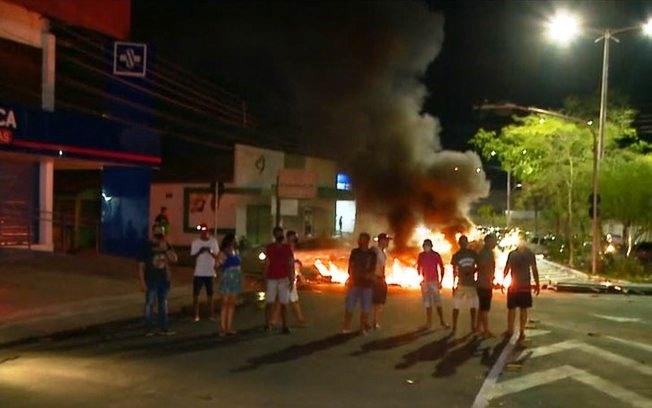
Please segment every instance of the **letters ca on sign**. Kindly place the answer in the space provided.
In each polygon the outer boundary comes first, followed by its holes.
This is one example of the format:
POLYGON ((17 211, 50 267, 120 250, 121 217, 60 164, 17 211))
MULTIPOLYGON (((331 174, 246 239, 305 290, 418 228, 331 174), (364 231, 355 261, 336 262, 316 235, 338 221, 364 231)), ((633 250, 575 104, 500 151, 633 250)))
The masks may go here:
POLYGON ((11 109, 0 107, 0 144, 11 144, 13 140, 13 136, 14 132, 17 128, 17 124, 15 114, 13 110, 11 109))

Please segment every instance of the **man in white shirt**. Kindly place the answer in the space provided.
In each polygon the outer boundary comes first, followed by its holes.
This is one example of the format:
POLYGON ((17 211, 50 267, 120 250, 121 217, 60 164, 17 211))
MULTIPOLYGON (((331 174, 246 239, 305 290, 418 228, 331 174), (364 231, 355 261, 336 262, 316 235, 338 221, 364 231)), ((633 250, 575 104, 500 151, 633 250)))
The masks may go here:
POLYGON ((194 318, 195 323, 199 321, 199 297, 202 287, 205 287, 207 298, 210 309, 211 320, 215 318, 213 295, 214 280, 216 275, 215 270, 215 265, 217 257, 219 253, 219 247, 217 241, 209 235, 207 224, 202 224, 197 227, 200 232, 200 236, 194 240, 191 245, 190 255, 195 258, 195 265, 193 283, 193 296, 194 318))
POLYGON ((387 285, 385 275, 385 270, 387 258, 386 250, 391 239, 385 232, 378 235, 377 239, 378 245, 372 248, 376 256, 375 271, 374 270, 375 280, 373 287, 373 307, 372 326, 375 330, 380 328, 380 321, 384 305, 386 303, 387 293, 387 285))

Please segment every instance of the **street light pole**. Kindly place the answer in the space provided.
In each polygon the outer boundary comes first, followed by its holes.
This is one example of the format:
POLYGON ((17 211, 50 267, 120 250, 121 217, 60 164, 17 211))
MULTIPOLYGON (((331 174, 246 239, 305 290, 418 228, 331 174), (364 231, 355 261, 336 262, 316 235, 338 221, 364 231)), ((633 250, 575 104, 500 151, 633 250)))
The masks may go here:
POLYGON ((593 191, 592 204, 592 274, 597 274, 598 270, 599 254, 601 243, 601 228, 598 210, 599 181, 600 163, 603 157, 604 141, 606 128, 608 84, 609 62, 610 41, 612 40, 611 29, 606 29, 601 39, 604 41, 603 48, 603 62, 601 82, 601 95, 599 121, 599 128, 597 141, 594 145, 593 191))
POLYGON ((509 228, 511 225, 511 169, 507 171, 507 182, 506 189, 507 187, 506 209, 506 226, 509 228))
MULTIPOLYGON (((592 203, 593 207, 592 220, 592 274, 598 273, 599 254, 601 243, 601 224, 598 210, 599 194, 600 163, 604 155, 604 145, 606 128, 609 62, 610 41, 620 42, 616 35, 628 32, 641 30, 648 36, 652 36, 652 19, 648 19, 645 24, 626 27, 616 29, 608 28, 599 30, 588 28, 589 32, 599 33, 599 37, 594 42, 604 41, 603 48, 603 61, 601 83, 601 92, 599 126, 597 138, 593 129, 594 141, 593 186, 593 192, 592 203)), ((581 23, 579 19, 565 11, 561 10, 548 21, 548 37, 565 47, 582 31, 581 23)))

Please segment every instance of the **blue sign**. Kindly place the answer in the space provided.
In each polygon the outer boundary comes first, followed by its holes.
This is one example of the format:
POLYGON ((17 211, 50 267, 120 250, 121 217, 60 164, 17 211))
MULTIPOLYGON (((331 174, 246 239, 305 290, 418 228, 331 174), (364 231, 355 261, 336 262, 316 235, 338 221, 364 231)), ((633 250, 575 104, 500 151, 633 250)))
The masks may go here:
POLYGON ((142 43, 116 42, 114 44, 114 60, 113 71, 114 75, 138 77, 145 77, 146 73, 147 59, 147 45, 142 43))

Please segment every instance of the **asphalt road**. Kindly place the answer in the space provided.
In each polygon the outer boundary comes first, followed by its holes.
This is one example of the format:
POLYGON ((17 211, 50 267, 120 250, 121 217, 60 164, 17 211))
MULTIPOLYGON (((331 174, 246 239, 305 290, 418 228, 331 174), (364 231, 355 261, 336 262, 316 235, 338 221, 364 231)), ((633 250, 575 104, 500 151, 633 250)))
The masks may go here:
MULTIPOLYGON (((340 290, 324 287, 302 294, 302 303, 311 324, 308 329, 297 329, 289 336, 261 332, 262 312, 252 305, 239 308, 236 319, 241 333, 235 338, 217 339, 214 323, 207 320, 194 324, 185 316, 176 316, 172 323, 177 336, 145 338, 138 322, 128 321, 108 324, 63 337, 56 336, 0 350, 0 407, 42 406, 210 406, 323 407, 434 406, 461 407, 477 406, 544 407, 563 406, 652 406, 652 298, 616 295, 592 295, 545 292, 535 300, 529 342, 524 350, 499 339, 481 341, 468 335, 468 314, 462 313, 460 331, 454 338, 446 330, 419 331, 424 316, 418 292, 392 290, 382 329, 366 335, 337 335, 341 322, 343 295, 340 290)), ((505 299, 497 291, 490 319, 496 334, 505 330, 505 299)), ((450 293, 446 293, 444 308, 450 321, 450 293)))

